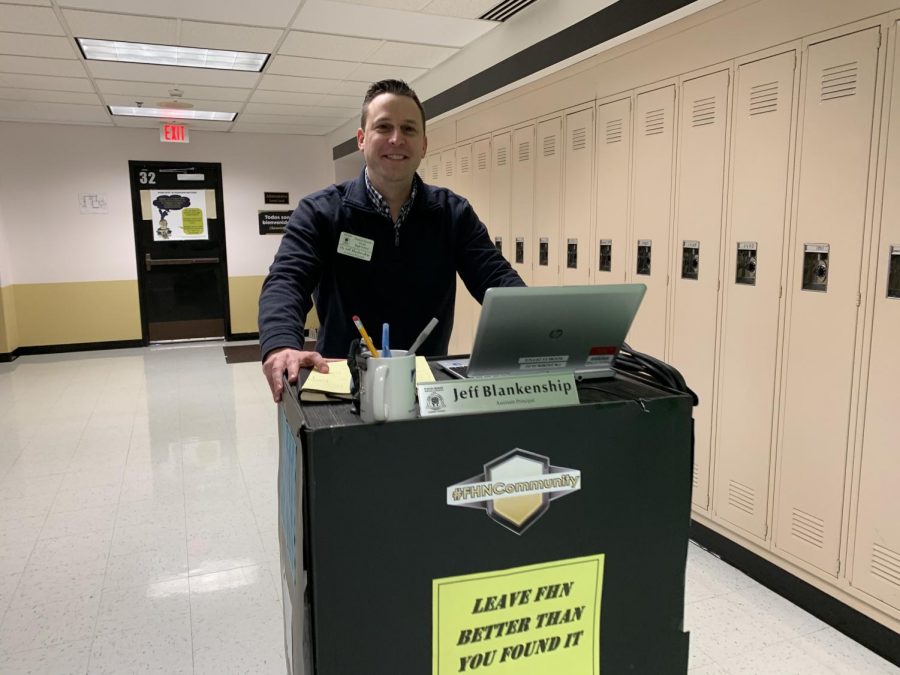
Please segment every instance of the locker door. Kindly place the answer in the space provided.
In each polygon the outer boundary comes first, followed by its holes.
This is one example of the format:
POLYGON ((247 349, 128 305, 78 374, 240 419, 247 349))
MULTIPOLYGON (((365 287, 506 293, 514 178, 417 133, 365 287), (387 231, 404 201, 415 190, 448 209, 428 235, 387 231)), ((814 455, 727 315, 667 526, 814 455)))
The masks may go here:
POLYGON ((630 159, 632 138, 631 131, 631 99, 627 98, 597 106, 597 215, 592 257, 592 280, 596 283, 621 283, 626 281, 626 269, 633 257, 626 255, 630 159))
POLYGON ((695 443, 693 477, 693 504, 704 511, 709 508, 712 421, 719 279, 729 77, 728 70, 685 81, 682 86, 679 132, 678 202, 673 266, 674 283, 671 362, 680 370, 701 401, 694 412, 695 426, 695 443))
MULTIPOLYGON (((451 338, 451 350, 455 353, 470 353, 474 334, 476 318, 479 312, 479 305, 470 294, 461 279, 457 275, 457 289, 454 318, 454 328, 451 338)), ((457 172, 454 191, 461 196, 470 199, 473 188, 473 178, 472 147, 470 143, 455 148, 456 172, 457 172)))
POLYGON ((873 117, 879 29, 875 28, 809 46, 806 65, 795 240, 791 253, 792 281, 790 289, 782 436, 779 452, 780 474, 776 506, 775 545, 831 574, 837 574, 848 443, 850 404, 867 191, 873 117))
POLYGON ((491 139, 483 139, 472 144, 472 180, 468 198, 480 219, 489 227, 490 214, 491 178, 490 163, 491 139))
POLYGON ((536 150, 534 197, 534 216, 533 235, 535 249, 532 260, 532 285, 545 286, 559 285, 560 275, 559 267, 561 254, 560 229, 560 218, 562 187, 562 163, 561 159, 562 131, 562 118, 558 117, 538 123, 538 138, 536 150))
POLYGON ((532 235, 534 208, 535 176, 534 145, 535 129, 534 124, 513 131, 511 213, 510 237, 512 246, 510 261, 525 283, 531 286, 532 280, 532 264, 535 248, 532 235))
POLYGON ((898 516, 897 497, 900 492, 900 459, 897 414, 900 409, 900 261, 900 49, 894 54, 893 88, 881 226, 881 239, 877 246, 877 269, 870 369, 866 405, 852 578, 851 584, 900 610, 900 520, 898 516))
POLYGON ((560 260, 562 283, 569 285, 591 284, 593 264, 591 233, 591 195, 594 139, 593 108, 567 114, 565 124, 565 160, 562 234, 560 244, 560 260))
POLYGON ((426 157, 427 166, 426 170, 427 174, 423 176, 425 182, 435 185, 440 185, 441 178, 440 153, 434 153, 426 157))
POLYGON ((736 75, 736 93, 732 120, 731 201, 722 285, 724 294, 715 473, 714 510, 716 516, 761 539, 766 537, 771 451, 773 432, 783 245, 786 228, 793 95, 796 53, 792 51, 740 66, 736 75))
POLYGON ((665 356, 669 262, 674 143, 675 87, 669 86, 637 95, 635 115, 634 159, 632 185, 632 231, 626 266, 629 281, 643 283, 648 287, 641 306, 629 333, 628 342, 634 348, 660 358, 665 356))
POLYGON ((496 246, 508 261, 513 261, 514 248, 510 232, 510 214, 512 185, 511 156, 512 135, 509 131, 492 137, 491 142, 490 185, 490 217, 487 224, 490 235, 496 246))
POLYGON ((456 191, 457 180, 456 171, 456 149, 451 149, 440 152, 441 174, 441 185, 451 190, 456 191))

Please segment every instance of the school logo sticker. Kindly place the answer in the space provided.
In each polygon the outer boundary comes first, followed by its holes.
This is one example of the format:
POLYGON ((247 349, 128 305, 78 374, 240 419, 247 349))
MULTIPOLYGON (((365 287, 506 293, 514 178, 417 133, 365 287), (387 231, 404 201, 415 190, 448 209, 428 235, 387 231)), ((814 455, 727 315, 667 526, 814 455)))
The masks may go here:
POLYGON ((487 510, 488 516, 504 527, 517 534, 522 534, 548 510, 550 502, 579 490, 581 486, 581 470, 552 466, 548 457, 522 449, 516 448, 484 465, 484 473, 447 487, 447 505, 487 510))

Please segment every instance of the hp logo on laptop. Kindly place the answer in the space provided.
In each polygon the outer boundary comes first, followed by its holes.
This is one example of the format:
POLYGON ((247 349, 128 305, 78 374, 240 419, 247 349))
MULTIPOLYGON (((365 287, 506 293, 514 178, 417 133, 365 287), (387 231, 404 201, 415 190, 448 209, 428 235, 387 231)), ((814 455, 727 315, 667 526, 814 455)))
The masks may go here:
POLYGON ((561 329, 554 329, 549 333, 549 337, 552 339, 559 339, 563 334, 563 330, 561 329))

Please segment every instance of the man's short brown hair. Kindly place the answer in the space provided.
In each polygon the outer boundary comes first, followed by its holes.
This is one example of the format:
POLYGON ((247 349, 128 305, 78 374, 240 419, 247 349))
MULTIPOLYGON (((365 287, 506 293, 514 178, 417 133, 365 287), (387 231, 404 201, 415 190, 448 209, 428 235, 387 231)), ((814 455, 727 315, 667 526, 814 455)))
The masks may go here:
POLYGON ((423 134, 425 130, 425 112, 423 106, 414 90, 405 82, 401 80, 391 79, 376 82, 370 85, 367 91, 363 102, 360 125, 362 129, 365 129, 369 103, 376 97, 382 94, 387 93, 410 98, 415 102, 422 116, 423 134))

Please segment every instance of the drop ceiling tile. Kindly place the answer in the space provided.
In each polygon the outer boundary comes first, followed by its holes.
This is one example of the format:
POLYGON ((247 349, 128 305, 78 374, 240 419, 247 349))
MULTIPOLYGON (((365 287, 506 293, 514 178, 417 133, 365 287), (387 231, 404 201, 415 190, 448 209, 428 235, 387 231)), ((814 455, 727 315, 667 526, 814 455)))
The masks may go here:
POLYGON ((68 77, 85 77, 85 71, 81 61, 20 56, 6 56, 0 55, 0 72, 24 74, 44 75, 68 77))
POLYGON ((89 80, 85 78, 72 78, 48 76, 0 73, 0 86, 28 89, 36 89, 58 91, 85 92, 94 92, 89 80))
POLYGON ((324 96, 323 96, 318 105, 346 108, 352 108, 356 110, 360 110, 364 96, 348 96, 329 94, 324 96))
POLYGON ((50 7, 51 3, 50 0, 16 0, 16 4, 24 5, 43 6, 50 7))
POLYGON ((249 124, 301 124, 305 126, 328 127, 332 128, 346 121, 327 116, 311 116, 262 114, 246 113, 241 115, 241 120, 249 124))
POLYGON ((472 19, 476 19, 500 3, 500 0, 431 0, 422 10, 424 13, 472 19))
POLYGON ((433 68, 458 52, 459 49, 418 44, 391 42, 386 42, 364 61, 375 64, 406 65, 412 65, 423 68, 433 68))
MULTIPOLYGON (((216 101, 209 101, 184 98, 184 102, 194 105, 192 110, 214 111, 225 112, 240 112, 243 106, 242 102, 216 101)), ((126 95, 108 94, 104 94, 103 98, 107 105, 128 106, 135 106, 135 98, 126 95)), ((172 100, 167 97, 149 97, 143 99, 143 107, 167 107, 159 104, 172 100)))
POLYGON ((344 79, 354 68, 356 63, 341 61, 279 55, 274 57, 271 66, 267 68, 267 73, 293 76, 297 77, 328 78, 344 79))
POLYGON ((370 83, 385 79, 399 79, 410 82, 421 75, 427 72, 427 69, 393 65, 386 65, 366 63, 358 65, 348 77, 348 79, 370 83))
POLYGON ((52 9, 44 7, 38 7, 7 4, 0 4, 0 25, 5 31, 52 35, 66 35, 64 31, 52 9))
POLYGON ((388 9, 411 11, 419 11, 431 1, 429 0, 333 0, 336 2, 388 9))
MULTIPOLYGON (((144 97, 144 101, 150 98, 170 98, 169 90, 175 86, 162 83, 136 82, 96 79, 95 82, 101 93, 128 95, 133 101, 136 96, 144 97)), ((246 100, 252 90, 235 88, 219 87, 208 87, 196 85, 184 85, 179 87, 183 92, 183 98, 190 99, 199 99, 213 101, 227 101, 242 102, 246 100)))
POLYGON ((245 114, 299 115, 329 115, 333 114, 344 115, 347 111, 331 108, 321 108, 309 105, 294 105, 274 103, 249 102, 244 109, 245 114), (330 112, 337 111, 337 113, 330 112))
POLYGON ((335 82, 328 93, 345 96, 351 96, 356 98, 359 105, 367 90, 371 83, 346 80, 339 82, 335 82))
POLYGON ((75 59, 79 56, 69 39, 64 37, 36 35, 16 33, 0 32, 0 54, 11 55, 46 57, 52 58, 75 59))
POLYGON ((259 78, 259 74, 240 71, 232 71, 197 68, 97 61, 87 61, 86 65, 93 76, 99 78, 132 81, 161 82, 169 85, 182 87, 187 85, 218 86, 252 89, 259 78))
POLYGON ((0 87, 0 99, 40 102, 63 103, 87 105, 102 105, 98 96, 93 93, 62 91, 50 91, 46 90, 0 87))
POLYGON ((77 37, 173 45, 177 38, 177 21, 173 19, 166 19, 142 16, 135 16, 64 9, 63 13, 73 36, 77 37))
POLYGON ((275 124, 270 125, 245 123, 238 121, 233 128, 233 132, 252 133, 287 134, 292 135, 308 135, 321 136, 327 134, 334 128, 333 126, 323 127, 315 127, 303 125, 275 124))
MULTIPOLYGON (((217 22, 241 25, 264 26, 280 28, 288 25, 297 9, 300 0, 266 0, 262 2, 223 2, 219 0, 157 0, 150 2, 146 0, 115 0, 115 11, 125 14, 145 15, 159 17, 179 17, 185 20, 194 20, 202 22, 217 22)), ((66 7, 100 11, 110 10, 111 0, 65 0, 66 7)))
POLYGON ((292 28, 316 32, 406 42, 413 39, 419 43, 455 47, 462 47, 500 25, 495 22, 446 17, 389 9, 356 5, 349 11, 346 3, 323 0, 306 0, 292 28))
POLYGON ((283 32, 281 29, 261 28, 250 26, 240 26, 217 23, 208 23, 189 21, 182 21, 179 45, 205 48, 253 52, 271 53, 283 32))
POLYGON ((287 76, 266 74, 262 78, 258 89, 263 90, 310 93, 321 94, 330 92, 336 81, 325 79, 287 76))
POLYGON ((366 39, 291 30, 279 50, 279 54, 319 58, 329 58, 337 60, 361 62, 366 60, 383 42, 379 40, 366 39))
POLYGON ((251 102, 260 103, 268 103, 298 105, 313 105, 321 101, 323 95, 319 93, 291 92, 281 91, 272 91, 257 89, 251 98, 251 102))
POLYGON ((110 124, 110 117, 103 106, 94 106, 41 102, 0 100, 0 119, 8 120, 95 124, 110 124))

